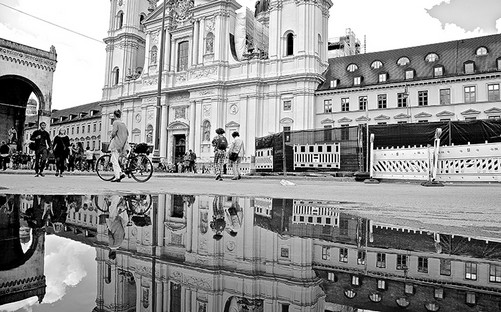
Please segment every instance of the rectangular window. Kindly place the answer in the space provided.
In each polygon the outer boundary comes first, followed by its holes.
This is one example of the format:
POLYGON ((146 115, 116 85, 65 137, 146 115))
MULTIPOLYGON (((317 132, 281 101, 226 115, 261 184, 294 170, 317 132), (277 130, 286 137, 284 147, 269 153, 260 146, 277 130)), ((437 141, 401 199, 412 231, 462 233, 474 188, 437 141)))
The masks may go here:
POLYGON ((397 256, 397 260, 396 269, 399 270, 403 270, 407 269, 407 257, 406 255, 402 255, 398 254, 397 256))
POLYGON ((401 108, 402 107, 407 107, 407 100, 408 94, 406 93, 398 93, 397 96, 397 107, 401 108))
POLYGON ((93 132, 96 132, 96 127, 97 129, 96 124, 97 123, 94 123, 93 126, 93 132))
POLYGON ((500 58, 498 59, 497 60, 497 70, 501 70, 501 58, 500 58))
POLYGON ((418 257, 418 272, 427 273, 428 273, 428 259, 423 257, 418 257))
POLYGON ((440 104, 442 105, 446 105, 451 104, 450 91, 449 87, 448 89, 440 89, 440 104))
POLYGON ((188 41, 184 41, 179 43, 178 50, 178 66, 177 70, 180 71, 186 71, 188 67, 188 62, 189 54, 188 56, 189 43, 188 41))
POLYGON ((82 135, 85 131, 85 125, 82 125, 81 129, 82 135))
POLYGON ((444 76, 443 75, 443 67, 439 66, 440 67, 435 67, 434 70, 434 77, 444 76))
POLYGON ((378 80, 380 83, 388 81, 387 80, 387 74, 385 73, 380 73, 378 76, 378 80))
POLYGON ((465 294, 467 295, 466 296, 465 300, 467 304, 472 304, 472 305, 476 304, 476 298, 475 293, 469 292, 465 294))
POLYGON ((366 262, 366 252, 364 251, 358 251, 357 256, 357 264, 362 265, 364 265, 366 262))
POLYGON ((428 104, 428 91, 419 91, 418 94, 418 106, 427 106, 428 104))
POLYGON ((410 80, 414 79, 414 70, 406 70, 405 74, 405 78, 406 80, 410 80))
POLYGON ((335 274, 332 272, 328 272, 328 280, 331 281, 335 281, 336 279, 335 274))
POLYGON ((286 111, 291 111, 292 101, 290 100, 284 100, 283 103, 283 110, 286 111))
POLYGON ((386 254, 382 253, 377 253, 377 258, 376 267, 381 268, 386 268, 386 254))
POLYGON ((501 266, 493 265, 491 263, 490 267, 489 280, 491 282, 501 283, 501 266))
POLYGON ((335 80, 331 80, 330 83, 330 87, 333 88, 337 87, 338 85, 338 81, 336 78, 335 80))
POLYGON ((281 312, 289 312, 289 304, 281 304, 281 312))
POLYGON ((346 248, 340 248, 339 253, 339 261, 342 262, 347 263, 348 261, 348 249, 346 248))
POLYGON ((332 125, 325 125, 324 128, 324 141, 332 141, 332 125))
POLYGON ((80 129, 77 125, 76 130, 76 134, 79 134, 79 129, 80 129))
POLYGON ((322 249, 322 259, 325 260, 329 260, 330 258, 330 247, 326 246, 323 246, 322 249))
POLYGON ((464 102, 467 103, 472 103, 476 102, 476 87, 474 86, 466 86, 468 87, 464 87, 464 102))
POLYGON ((91 131, 91 125, 89 124, 87 128, 87 132, 90 133, 91 131))
POLYGON ((340 235, 347 236, 348 234, 348 226, 349 228, 348 220, 344 219, 341 219, 339 222, 339 227, 340 235))
POLYGON ((477 264, 475 263, 474 263, 469 262, 465 263, 465 279, 470 280, 476 280, 477 278, 477 264))
POLYGON ((341 101, 341 111, 345 112, 349 111, 349 98, 342 98, 341 101))
POLYGON ((387 108, 387 95, 385 94, 380 94, 377 96, 378 100, 378 109, 383 109, 387 108))
POLYGON ((472 62, 468 63, 465 63, 464 66, 464 73, 467 74, 473 74, 475 70, 475 64, 472 62))
POLYGON ((283 130, 285 137, 285 142, 290 142, 290 137, 291 127, 289 126, 285 126, 284 125, 283 130))
POLYGON ((324 113, 332 113, 332 99, 327 99, 329 100, 324 100, 324 113))
POLYGON ((367 105, 368 99, 367 101, 367 96, 360 96, 359 99, 359 110, 365 111, 367 109, 367 105))
POLYGON ((354 77, 353 80, 353 84, 356 86, 360 85, 362 80, 362 77, 354 77))
POLYGON ((488 100, 491 101, 499 101, 500 99, 500 85, 498 84, 489 84, 488 87, 488 100))
POLYGON ((350 139, 349 130, 349 125, 347 124, 342 124, 341 127, 341 140, 348 140, 350 139))

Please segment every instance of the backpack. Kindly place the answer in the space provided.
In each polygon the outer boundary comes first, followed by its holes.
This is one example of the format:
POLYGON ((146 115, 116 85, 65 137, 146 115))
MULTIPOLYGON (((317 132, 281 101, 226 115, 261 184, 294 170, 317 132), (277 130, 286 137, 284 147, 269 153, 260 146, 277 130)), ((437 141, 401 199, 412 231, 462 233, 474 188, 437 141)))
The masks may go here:
POLYGON ((226 149, 228 145, 227 139, 223 136, 219 136, 217 140, 217 148, 221 150, 226 150, 226 149))

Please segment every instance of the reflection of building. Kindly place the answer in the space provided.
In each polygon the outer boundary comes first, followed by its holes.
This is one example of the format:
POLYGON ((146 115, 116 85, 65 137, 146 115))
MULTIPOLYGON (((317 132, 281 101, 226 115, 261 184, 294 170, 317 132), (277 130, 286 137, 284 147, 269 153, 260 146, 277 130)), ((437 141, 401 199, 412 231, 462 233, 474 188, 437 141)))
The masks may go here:
POLYGON ((0 196, 0 249, 2 252, 0 259, 0 305, 18 301, 35 296, 37 296, 40 303, 43 299, 46 292, 46 282, 44 272, 44 253, 45 233, 39 229, 26 225, 26 221, 21 217, 20 208, 20 202, 21 200, 19 195, 0 196))

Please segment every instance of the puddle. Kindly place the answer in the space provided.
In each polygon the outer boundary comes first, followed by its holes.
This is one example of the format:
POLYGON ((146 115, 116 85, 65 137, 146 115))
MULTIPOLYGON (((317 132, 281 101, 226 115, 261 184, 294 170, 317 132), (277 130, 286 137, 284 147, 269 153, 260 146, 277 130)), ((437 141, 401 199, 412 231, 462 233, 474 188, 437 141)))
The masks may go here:
MULTIPOLYGON (((391 311, 403 308, 409 311, 499 311, 501 299, 501 244, 496 237, 477 237, 376 221, 345 212, 344 207, 353 207, 357 203, 312 201, 258 197, 198 196, 186 194, 114 194, 110 195, 0 195, 0 311, 112 311, 116 310, 200 312, 277 311, 391 311)), ((489 228, 493 232, 499 232, 499 228, 489 228)))

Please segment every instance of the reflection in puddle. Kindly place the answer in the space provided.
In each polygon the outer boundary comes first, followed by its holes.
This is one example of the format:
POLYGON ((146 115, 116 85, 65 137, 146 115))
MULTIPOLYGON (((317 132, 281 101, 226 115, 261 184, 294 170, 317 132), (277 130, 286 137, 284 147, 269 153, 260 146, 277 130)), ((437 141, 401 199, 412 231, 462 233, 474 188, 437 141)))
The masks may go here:
POLYGON ((492 238, 468 237, 380 223, 343 212, 343 203, 287 199, 216 196, 197 196, 182 194, 83 195, 81 196, 8 195, 0 197, 0 298, 0 311, 15 303, 27 306, 38 300, 42 302, 31 307, 35 310, 51 302, 46 296, 57 286, 48 282, 58 274, 68 276, 65 286, 74 286, 77 291, 63 293, 60 308, 51 307, 52 311, 62 311, 84 293, 93 295, 85 302, 96 311, 177 311, 181 312, 278 311, 355 311, 361 309, 376 311, 406 310, 415 311, 499 311, 501 299, 501 244, 492 238), (79 260, 91 256, 94 269, 94 283, 84 282, 79 260), (50 270, 43 264, 53 255, 47 243, 51 239, 59 245, 59 257, 51 259, 50 270))

